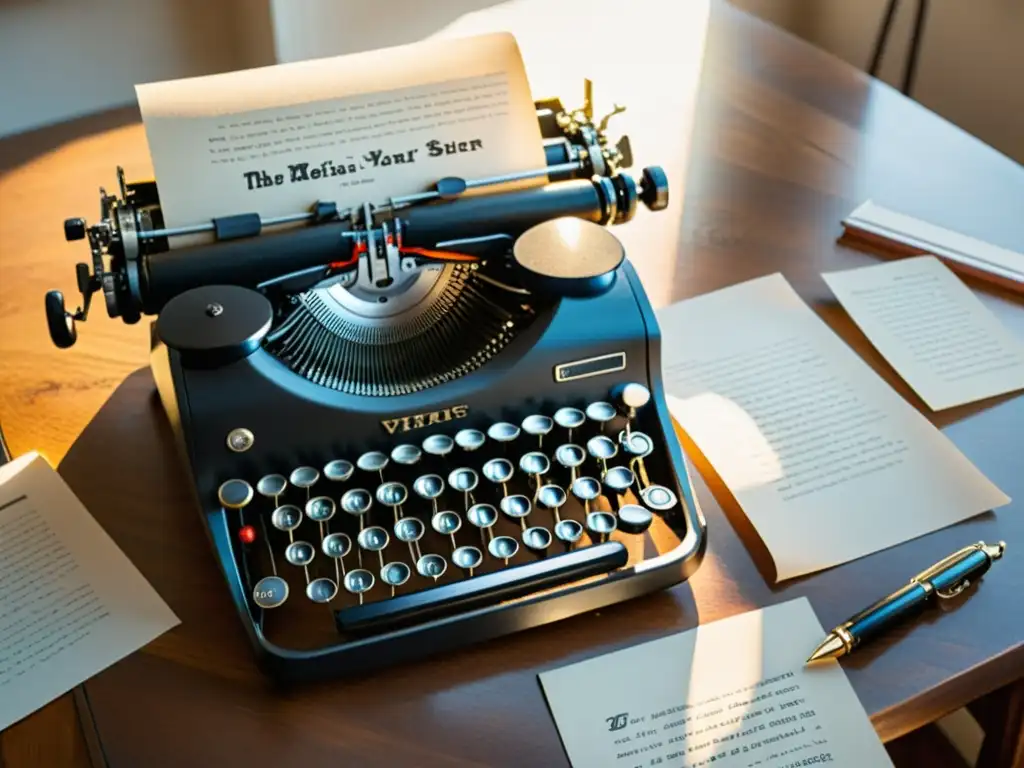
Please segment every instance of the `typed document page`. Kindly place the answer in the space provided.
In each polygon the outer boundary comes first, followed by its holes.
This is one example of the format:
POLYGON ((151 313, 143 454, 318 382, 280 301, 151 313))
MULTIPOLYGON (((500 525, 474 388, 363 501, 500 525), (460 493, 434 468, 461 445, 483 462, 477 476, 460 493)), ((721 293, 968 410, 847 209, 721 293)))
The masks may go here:
POLYGON ((779 581, 824 569, 878 551, 1007 503, 1010 499, 983 475, 941 432, 904 400, 847 346, 800 298, 780 274, 771 275, 672 305, 658 312, 663 338, 661 364, 670 410, 726 484, 770 551, 779 581))
POLYGON ((955 274, 935 257, 923 256, 822 275, 832 292, 877 349, 932 410, 937 411, 1024 388, 1024 343, 1014 337, 955 274))
MULTIPOLYGON (((500 33, 460 39, 429 41, 394 48, 189 79, 140 85, 136 88, 167 228, 200 224, 218 216, 255 212, 266 218, 306 212, 315 201, 332 201, 342 209, 426 190, 441 177, 481 178, 545 167, 545 157, 534 104, 515 38, 500 33)), ((544 183, 543 177, 523 183, 544 183)))
POLYGON ((802 768, 809 766, 844 768, 879 768, 892 765, 841 667, 834 661, 805 667, 804 660, 825 634, 807 599, 800 599, 715 622, 681 633, 541 674, 539 679, 570 761, 580 768, 702 768, 710 765, 723 768, 802 768))
POLYGON ((179 623, 177 618, 87 511, 56 472, 37 454, 26 455, 0 468, 0 731, 13 724, 179 623))

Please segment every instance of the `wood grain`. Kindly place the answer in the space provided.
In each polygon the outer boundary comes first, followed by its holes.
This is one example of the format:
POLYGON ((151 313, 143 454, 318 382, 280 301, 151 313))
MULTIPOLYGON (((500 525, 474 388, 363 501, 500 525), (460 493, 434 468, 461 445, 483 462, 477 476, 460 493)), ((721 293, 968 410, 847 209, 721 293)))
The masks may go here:
MULTIPOLYGON (((710 548, 704 565, 688 583, 665 593, 366 679, 289 692, 273 691, 257 674, 193 513, 147 371, 147 324, 130 327, 104 318, 100 304, 73 351, 56 351, 47 338, 41 299, 48 288, 62 288, 73 304, 73 263, 86 255, 80 244, 62 243, 61 219, 95 210, 97 183, 113 184, 113 165, 123 163, 135 178, 149 173, 144 133, 129 110, 0 142, 0 418, 14 453, 36 448, 56 464, 91 510, 183 619, 183 625, 87 684, 99 736, 111 765, 274 764, 558 765, 565 760, 536 682, 538 671, 771 603, 807 594, 824 624, 835 623, 905 580, 911 572, 972 540, 1003 538, 1011 551, 970 598, 888 637, 843 663, 881 738, 891 740, 1023 675, 1024 617, 1007 609, 1024 588, 1024 522, 1021 503, 784 587, 770 588, 737 533, 735 503, 710 470, 695 482, 708 519, 710 548)), ((717 4, 711 17, 696 127, 680 208, 672 245, 631 251, 631 257, 658 305, 780 270, 808 302, 902 395, 931 418, 982 470, 1015 499, 1024 498, 1019 456, 1024 425, 1024 400, 1013 395, 932 415, 880 357, 831 298, 820 271, 872 263, 874 259, 836 244, 842 218, 868 196, 889 207, 1023 252, 1024 170, 917 105, 829 56, 726 6, 717 4)), ((67 696, 0 735, 0 753, 7 766, 85 765, 87 751, 67 696)), ((980 297, 1012 329, 1024 337, 1024 308, 1010 295, 985 288, 980 297)))

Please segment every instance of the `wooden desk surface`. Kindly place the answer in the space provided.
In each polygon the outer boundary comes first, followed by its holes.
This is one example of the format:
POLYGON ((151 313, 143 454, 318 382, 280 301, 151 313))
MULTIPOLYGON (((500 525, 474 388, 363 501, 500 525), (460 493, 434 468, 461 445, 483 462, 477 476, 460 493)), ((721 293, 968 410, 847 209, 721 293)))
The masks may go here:
MULTIPOLYGON (((0 142, 0 417, 14 453, 37 449, 56 462, 79 495, 183 619, 183 625, 85 686, 103 750, 111 766, 221 764, 258 765, 561 765, 565 759, 536 682, 536 672, 759 606, 806 594, 827 627, 906 579, 915 570, 969 541, 1005 539, 1010 552, 970 598, 888 637, 843 663, 882 739, 894 738, 1024 674, 1024 537, 1022 460, 1024 399, 1021 395, 929 415, 981 469, 1016 500, 1007 508, 781 588, 769 588, 736 533, 735 504, 709 471, 695 482, 709 525, 709 554, 692 580, 670 591, 363 680, 286 693, 272 692, 256 673, 192 510, 145 370, 147 328, 106 320, 100 305, 72 353, 54 350, 46 335, 41 296, 51 286, 72 294, 72 266, 85 252, 60 240, 60 220, 95 207, 95 184, 108 181, 114 164, 146 167, 146 147, 136 116, 128 110, 0 142)), ((832 58, 726 6, 715 5, 711 18, 700 102, 676 253, 631 253, 657 304, 781 270, 807 301, 911 403, 928 413, 831 300, 819 272, 873 262, 836 244, 841 217, 866 198, 1024 252, 1024 170, 923 109, 832 58)), ((9 766, 86 765, 86 752, 69 696, 0 734, 0 765, 9 766)), ((986 288, 981 297, 1016 333, 1024 337, 1024 309, 1013 299, 986 288)))

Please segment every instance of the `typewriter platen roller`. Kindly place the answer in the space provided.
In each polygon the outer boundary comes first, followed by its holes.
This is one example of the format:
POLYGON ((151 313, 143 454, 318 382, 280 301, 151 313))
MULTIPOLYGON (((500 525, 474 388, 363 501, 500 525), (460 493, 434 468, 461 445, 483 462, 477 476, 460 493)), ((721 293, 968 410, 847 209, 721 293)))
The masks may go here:
POLYGON ((124 184, 116 197, 103 194, 101 223, 66 222, 68 239, 89 239, 93 262, 77 268, 83 308, 68 314, 59 292, 47 294, 47 312, 54 343, 70 347, 93 294, 103 292, 109 315, 131 322, 155 313, 151 367, 199 501, 201 516, 240 616, 265 671, 284 680, 306 680, 367 671, 581 613, 670 586, 688 577, 704 554, 705 530, 662 392, 658 323, 612 226, 633 219, 639 205, 656 212, 668 204, 666 175, 655 166, 631 177, 628 140, 611 145, 587 107, 569 111, 551 99, 536 104, 548 161, 544 186, 507 191, 502 184, 515 179, 441 179, 430 191, 341 211, 322 201, 304 213, 271 222, 249 213, 177 230, 164 230, 155 183, 124 184), (169 238, 210 232, 208 243, 169 250, 169 238))

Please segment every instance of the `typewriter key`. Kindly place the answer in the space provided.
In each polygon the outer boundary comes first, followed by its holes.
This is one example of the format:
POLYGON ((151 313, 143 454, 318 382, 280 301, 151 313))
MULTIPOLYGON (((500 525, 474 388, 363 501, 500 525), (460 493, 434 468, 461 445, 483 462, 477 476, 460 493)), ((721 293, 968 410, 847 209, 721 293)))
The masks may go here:
POLYGON ((367 490, 359 488, 350 489, 343 494, 340 501, 341 507, 346 513, 358 517, 360 521, 360 527, 362 530, 364 523, 364 517, 370 509, 372 505, 373 498, 367 490))
POLYGON ((473 505, 467 512, 467 518, 471 524, 480 529, 481 533, 481 541, 485 543, 485 531, 490 538, 493 539, 493 532, 492 527, 498 519, 498 512, 496 508, 489 504, 482 503, 473 505))
POLYGON ((583 532, 583 528, 581 524, 575 520, 569 519, 561 521, 555 525, 554 531, 555 537, 567 545, 571 545, 577 542, 582 536, 583 532))
POLYGON ((325 465, 323 469, 323 475, 329 480, 333 482, 345 482, 349 480, 353 474, 355 469, 352 463, 346 460, 341 459, 334 460, 325 465))
POLYGON ((256 491, 265 497, 273 499, 275 506, 279 506, 279 497, 286 490, 288 483, 285 477, 279 474, 271 474, 263 477, 257 482, 256 491))
POLYGON ((506 566, 510 559, 518 553, 519 547, 518 542, 514 539, 508 536, 499 536, 492 539, 488 546, 489 553, 495 558, 504 560, 506 566))
POLYGON ((218 498, 222 506, 227 509, 234 509, 241 510, 250 503, 253 497, 253 490, 249 483, 243 480, 237 479, 232 479, 222 483, 218 490, 218 498))
POLYGON ((417 572, 422 576, 436 580, 442 576, 447 570, 447 561, 439 555, 435 554, 427 554, 419 558, 416 563, 417 572))
POLYGON ((560 487, 552 484, 548 484, 539 489, 537 498, 539 503, 546 508, 552 510, 556 524, 560 521, 559 512, 559 508, 566 502, 567 498, 566 492, 560 487))
POLYGON ((491 439, 501 443, 508 443, 513 441, 520 435, 520 428, 513 424, 506 422, 497 422, 488 427, 487 434, 491 439))
POLYGON ((456 490, 464 493, 464 511, 476 502, 472 495, 472 491, 476 489, 479 479, 475 470, 468 468, 458 468, 450 473, 448 479, 448 484, 456 490))
POLYGON ((436 434, 429 436, 423 440, 422 445, 424 451, 431 455, 443 458, 447 456, 454 449, 454 440, 449 436, 442 434, 436 434))
POLYGON ((372 526, 361 530, 357 537, 357 543, 361 549, 371 552, 377 552, 379 557, 380 567, 384 566, 383 556, 382 552, 387 546, 389 542, 389 536, 386 530, 379 526, 372 526))
POLYGON ((379 503, 392 508, 395 522, 397 522, 402 516, 401 506, 407 499, 408 495, 406 486, 399 482, 392 481, 381 484, 377 489, 376 494, 376 498, 379 503))
POLYGON ((273 526, 279 530, 288 532, 290 541, 294 541, 293 534, 294 530, 299 526, 302 520, 302 512, 296 505, 283 505, 276 508, 271 515, 271 522, 273 526))
POLYGON ((621 507, 618 512, 618 528, 626 533, 637 534, 644 532, 649 528, 653 520, 653 515, 649 510, 641 506, 634 504, 628 504, 621 507))
POLYGON ((334 515, 336 510, 336 506, 333 500, 325 496, 319 496, 312 499, 305 504, 305 514, 311 520, 318 523, 321 541, 325 536, 324 523, 330 520, 334 515))
POLYGON ((338 587, 336 583, 328 578, 317 578, 308 584, 306 590, 306 595, 312 602, 320 604, 326 603, 332 600, 336 595, 338 591, 338 587))
POLYGON ((319 478, 319 473, 315 468, 305 466, 294 469, 288 478, 293 486, 306 489, 306 499, 309 500, 310 496, 310 487, 314 485, 319 478))
POLYGON ((285 559, 292 565, 303 568, 307 584, 310 582, 308 566, 315 556, 315 550, 313 546, 306 542, 298 541, 294 541, 288 545, 285 551, 285 559))
POLYGON ((538 449, 542 448, 543 437, 552 431, 555 422, 548 416, 537 414, 526 416, 522 423, 522 430, 528 434, 538 437, 538 449))
POLYGON ((609 534, 615 530, 617 526, 617 522, 615 516, 610 513, 602 511, 588 513, 586 517, 586 527, 592 533, 598 535, 601 542, 606 541, 609 534))
POLYGON ((643 459, 652 453, 654 447, 653 440, 645 433, 639 431, 630 433, 624 431, 619 434, 620 444, 625 452, 631 454, 634 458, 630 460, 630 467, 638 475, 642 488, 650 484, 643 459))
POLYGON ((507 489, 506 484, 512 477, 514 473, 514 468, 509 460, 502 458, 489 459, 483 466, 482 469, 483 476, 491 482, 502 486, 503 496, 507 496, 507 489))
POLYGON ((287 583, 284 579, 275 575, 262 578, 258 581, 253 590, 253 602, 262 609, 271 609, 281 606, 286 600, 289 594, 289 588, 287 583))
POLYGON ((669 489, 661 485, 650 485, 642 490, 640 495, 643 502, 648 508, 658 511, 663 511, 673 508, 677 503, 677 499, 675 494, 669 489))
POLYGON ((519 520, 521 524, 522 530, 526 530, 525 518, 530 514, 532 508, 530 500, 526 496, 520 495, 513 495, 505 497, 501 500, 500 505, 501 510, 510 518, 519 520))
POLYGON ((604 485, 611 491, 616 494, 621 494, 626 492, 635 482, 635 477, 633 472, 625 467, 618 466, 610 468, 604 475, 603 478, 604 485))
POLYGON ((422 521, 417 518, 402 518, 395 524, 394 529, 395 537, 400 541, 407 543, 411 557, 413 561, 417 560, 421 555, 421 551, 419 547, 419 542, 425 532, 425 527, 422 521))
POLYGON ((588 405, 586 409, 586 417, 599 424, 603 433, 606 423, 613 419, 617 414, 615 407, 606 402, 598 401, 588 405))
POLYGON ((535 488, 539 489, 543 477, 550 469, 550 461, 546 455, 540 452, 529 452, 521 457, 519 463, 520 470, 530 477, 534 481, 535 488))
POLYGON ((465 451, 470 452, 474 451, 482 447, 486 439, 484 434, 478 430, 474 429, 464 429, 456 433, 454 440, 457 445, 465 451))
POLYGON ((623 404, 627 409, 627 420, 625 432, 628 434, 632 431, 632 424, 636 417, 637 410, 644 407, 650 400, 651 394, 648 388, 641 384, 637 383, 628 383, 621 389, 620 398, 623 404))
POLYGON ((602 475, 607 472, 607 460, 615 457, 618 453, 618 449, 614 442, 609 438, 603 435, 599 435, 590 439, 587 444, 587 449, 589 454, 600 461, 602 466, 602 475))
POLYGON ((422 451, 418 446, 410 444, 404 444, 396 447, 391 451, 391 460, 398 464, 406 466, 412 466, 419 462, 422 457, 422 451))
POLYGON ((575 481, 577 474, 576 470, 583 464, 587 455, 583 448, 575 444, 567 443, 558 447, 555 452, 555 460, 562 466, 571 470, 571 475, 570 484, 575 481))
POLYGON ((431 523, 432 528, 439 534, 449 536, 451 541, 452 549, 457 547, 454 534, 461 528, 462 521, 459 515, 452 511, 443 511, 432 516, 431 523))
POLYGON ((539 526, 534 526, 524 531, 522 535, 524 544, 530 549, 536 552, 543 552, 549 547, 552 541, 552 535, 546 528, 539 526))
POLYGON ((403 562, 398 561, 385 564, 380 571, 380 580, 391 587, 391 592, 393 598, 395 595, 396 587, 404 585, 411 576, 411 570, 409 566, 403 562))
POLYGON ((601 487, 597 480, 591 477, 582 476, 576 479, 571 486, 571 491, 576 498, 584 502, 584 513, 590 513, 589 503, 600 495, 601 491, 601 487))
POLYGON ((364 597, 364 593, 370 590, 374 586, 375 580, 373 575, 370 571, 363 569, 356 569, 345 575, 343 582, 344 587, 348 592, 358 595, 360 604, 363 604, 364 597))
POLYGON ((345 574, 345 567, 344 558, 351 550, 352 543, 348 535, 341 533, 331 533, 323 541, 321 547, 323 553, 335 562, 336 582, 340 584, 342 576, 345 574))
POLYGON ((464 570, 468 570, 468 575, 472 578, 474 569, 478 567, 483 560, 483 553, 477 547, 471 546, 460 546, 452 553, 452 562, 458 567, 464 570))
POLYGON ((382 482, 384 481, 383 470, 387 465, 389 461, 388 456, 381 452, 377 451, 370 451, 359 456, 356 463, 358 468, 364 471, 378 473, 382 482))
POLYGON ((567 442, 572 443, 572 431, 582 426, 585 421, 586 417, 584 413, 578 409, 569 407, 564 407, 557 410, 554 416, 554 422, 561 427, 568 430, 567 442))
POLYGON ((443 492, 445 487, 444 481, 439 475, 433 474, 419 476, 413 483, 413 489, 416 494, 425 500, 431 501, 432 505, 432 513, 437 515, 438 509, 437 500, 443 492))

